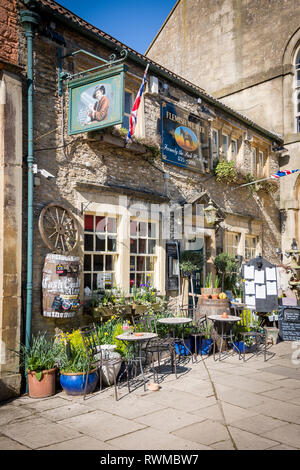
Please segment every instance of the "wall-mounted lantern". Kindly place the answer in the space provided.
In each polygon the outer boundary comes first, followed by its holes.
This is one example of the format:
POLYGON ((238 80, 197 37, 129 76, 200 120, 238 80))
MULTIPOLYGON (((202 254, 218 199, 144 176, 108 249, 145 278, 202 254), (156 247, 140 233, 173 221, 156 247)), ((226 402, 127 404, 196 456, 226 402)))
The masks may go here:
POLYGON ((217 208, 215 207, 210 199, 207 207, 204 208, 204 213, 206 221, 209 225, 213 225, 214 224, 219 220, 217 216, 217 212, 218 212, 217 208))

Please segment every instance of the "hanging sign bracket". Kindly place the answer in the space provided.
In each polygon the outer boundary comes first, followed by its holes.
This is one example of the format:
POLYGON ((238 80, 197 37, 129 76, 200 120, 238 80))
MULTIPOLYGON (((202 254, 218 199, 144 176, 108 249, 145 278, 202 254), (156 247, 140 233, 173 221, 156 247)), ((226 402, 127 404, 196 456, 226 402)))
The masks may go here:
POLYGON ((78 50, 66 55, 62 56, 61 53, 61 49, 58 49, 58 92, 61 97, 63 93, 63 82, 66 80, 71 80, 77 77, 86 75, 87 73, 96 71, 102 69, 106 67, 110 67, 126 59, 128 52, 125 48, 120 51, 120 57, 118 60, 116 54, 111 54, 109 60, 106 60, 87 51, 82 49, 78 50), (72 74, 63 71, 62 63, 64 58, 73 57, 80 53, 86 55, 102 62, 102 64, 98 66, 79 72, 72 74))

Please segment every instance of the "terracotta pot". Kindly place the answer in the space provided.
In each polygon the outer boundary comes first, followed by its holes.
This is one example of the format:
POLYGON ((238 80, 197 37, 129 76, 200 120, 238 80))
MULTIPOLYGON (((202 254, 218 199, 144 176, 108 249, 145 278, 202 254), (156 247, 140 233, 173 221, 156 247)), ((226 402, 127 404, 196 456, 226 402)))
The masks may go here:
POLYGON ((217 300, 218 298, 218 294, 212 294, 212 296, 211 296, 213 300, 217 300))
POLYGON ((212 287, 210 288, 201 288, 201 293, 204 297, 206 295, 210 295, 212 294, 214 289, 212 287))
POLYGON ((207 294, 202 294, 202 298, 205 299, 209 299, 209 295, 207 294))
POLYGON ((56 367, 49 370, 42 371, 42 377, 40 381, 37 380, 35 371, 27 371, 28 380, 29 396, 32 398, 43 398, 51 396, 55 394, 56 382, 56 373, 57 369, 56 367))

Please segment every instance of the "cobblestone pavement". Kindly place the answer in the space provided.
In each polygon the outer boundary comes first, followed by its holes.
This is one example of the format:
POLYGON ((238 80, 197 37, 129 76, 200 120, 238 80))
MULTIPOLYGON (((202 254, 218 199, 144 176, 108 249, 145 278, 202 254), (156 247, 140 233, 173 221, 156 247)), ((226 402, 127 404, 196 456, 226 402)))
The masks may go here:
POLYGON ((128 394, 125 386, 120 391, 120 400, 115 402, 113 388, 107 388, 101 394, 98 390, 84 401, 82 397, 71 397, 62 392, 46 399, 32 399, 25 395, 0 404, 0 450, 26 450, 30 449, 65 450, 221 450, 300 450, 300 343, 282 342, 270 348, 266 363, 262 356, 246 355, 246 362, 241 361, 236 354, 218 363, 210 356, 193 364, 190 358, 180 364, 178 379, 166 369, 161 369, 160 391, 144 391, 143 385, 128 394), (299 351, 298 360, 296 346, 299 351))

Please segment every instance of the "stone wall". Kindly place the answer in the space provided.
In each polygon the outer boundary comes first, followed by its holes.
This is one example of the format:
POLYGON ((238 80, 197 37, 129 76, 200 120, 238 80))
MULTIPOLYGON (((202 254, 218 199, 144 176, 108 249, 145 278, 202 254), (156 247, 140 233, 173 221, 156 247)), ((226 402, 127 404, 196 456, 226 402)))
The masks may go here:
POLYGON ((282 59, 287 44, 290 38, 299 27, 300 7, 299 3, 292 0, 254 0, 250 2, 246 0, 221 0, 210 2, 203 0, 181 0, 161 31, 147 51, 148 57, 203 88, 207 91, 219 97, 247 87, 252 83, 258 83, 282 73, 282 59), (164 50, 168 43, 168 53, 164 50))
POLYGON ((0 49, 0 62, 2 58, 4 61, 16 64, 18 63, 18 27, 16 9, 16 0, 1 0, 0 9, 0 42, 1 46, 0 49))
POLYGON ((5 104, 0 104, 0 194, 0 400, 19 393, 20 386, 19 359, 11 350, 17 349, 20 342, 21 316, 21 270, 22 248, 22 112, 22 85, 19 77, 7 71, 2 71, 2 79, 5 83, 6 93, 5 104))

